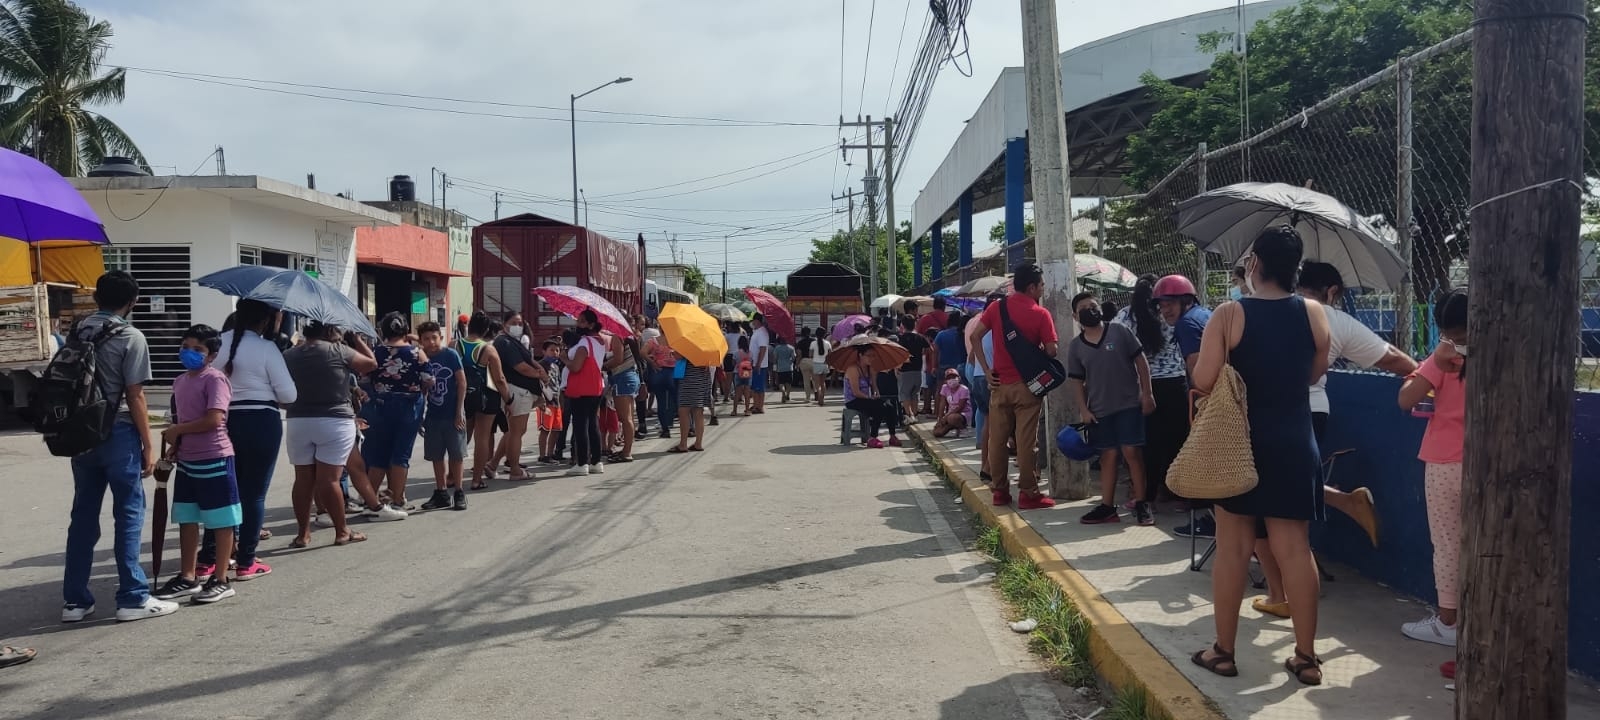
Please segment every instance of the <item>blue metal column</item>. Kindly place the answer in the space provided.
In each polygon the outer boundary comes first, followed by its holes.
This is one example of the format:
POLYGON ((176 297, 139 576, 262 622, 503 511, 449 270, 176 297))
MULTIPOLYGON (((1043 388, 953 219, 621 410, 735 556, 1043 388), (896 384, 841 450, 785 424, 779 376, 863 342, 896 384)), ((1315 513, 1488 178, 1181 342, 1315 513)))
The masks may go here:
POLYGON ((914 243, 913 251, 914 259, 914 287, 920 287, 924 282, 924 242, 920 239, 914 243))
POLYGON ((972 210, 973 202, 970 188, 960 196, 958 207, 958 230, 959 236, 958 247, 960 268, 968 268, 973 262, 972 210))
POLYGON ((1026 137, 1009 139, 1006 144, 1005 159, 1005 203, 1004 220, 1006 251, 1006 268, 1010 270, 1021 264, 1025 256, 1024 190, 1028 143, 1026 137))
POLYGON ((931 264, 930 279, 938 281, 945 276, 946 272, 943 254, 943 231, 941 223, 935 222, 931 229, 931 264))

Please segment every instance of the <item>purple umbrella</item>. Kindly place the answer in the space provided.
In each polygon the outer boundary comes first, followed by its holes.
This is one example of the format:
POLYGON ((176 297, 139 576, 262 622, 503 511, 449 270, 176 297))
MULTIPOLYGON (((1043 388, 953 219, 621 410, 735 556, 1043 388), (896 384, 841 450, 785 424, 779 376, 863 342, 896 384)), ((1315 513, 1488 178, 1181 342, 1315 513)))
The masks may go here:
POLYGON ((109 241, 102 223, 80 193, 51 168, 30 157, 10 150, 0 149, 0 236, 40 246, 62 243, 80 244, 84 243, 105 244, 109 241))
POLYGON ((830 336, 835 342, 844 342, 855 335, 854 326, 858 324, 868 326, 872 324, 872 318, 865 315, 850 315, 839 321, 834 327, 830 336))

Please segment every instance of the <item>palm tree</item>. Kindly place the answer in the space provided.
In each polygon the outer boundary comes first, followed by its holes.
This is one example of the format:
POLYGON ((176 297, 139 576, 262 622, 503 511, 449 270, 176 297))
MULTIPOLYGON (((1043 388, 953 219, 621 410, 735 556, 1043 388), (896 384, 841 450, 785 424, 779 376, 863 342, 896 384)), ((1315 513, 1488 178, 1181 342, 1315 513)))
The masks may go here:
POLYGON ((66 177, 79 176, 107 155, 127 156, 144 168, 149 164, 131 138, 113 122, 87 107, 120 102, 124 99, 125 70, 119 67, 100 74, 112 32, 109 23, 93 19, 81 8, 67 0, 0 0, 0 145, 31 154, 66 177))

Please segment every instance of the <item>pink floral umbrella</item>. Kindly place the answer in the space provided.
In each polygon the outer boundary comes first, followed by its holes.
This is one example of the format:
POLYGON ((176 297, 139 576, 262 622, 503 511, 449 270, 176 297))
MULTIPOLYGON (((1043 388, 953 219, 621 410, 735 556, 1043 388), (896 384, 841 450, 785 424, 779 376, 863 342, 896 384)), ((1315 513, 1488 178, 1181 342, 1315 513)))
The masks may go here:
POLYGON ((599 319, 603 329, 614 334, 626 337, 634 336, 634 332, 623 313, 607 300, 589 290, 572 286, 560 285, 556 286, 542 286, 534 289, 533 293, 556 310, 574 319, 585 309, 593 310, 599 319))
POLYGON ((783 302, 771 294, 758 288, 745 288, 744 293, 761 313, 770 332, 776 336, 780 336, 792 343, 796 340, 796 330, 793 318, 783 302))

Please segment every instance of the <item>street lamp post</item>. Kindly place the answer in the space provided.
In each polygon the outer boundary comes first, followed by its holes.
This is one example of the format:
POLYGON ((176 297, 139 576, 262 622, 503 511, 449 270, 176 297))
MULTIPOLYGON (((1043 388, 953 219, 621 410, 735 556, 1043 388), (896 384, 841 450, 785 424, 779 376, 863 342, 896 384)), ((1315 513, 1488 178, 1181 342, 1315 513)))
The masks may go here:
POLYGON ((569 105, 569 116, 571 127, 572 176, 573 192, 572 197, 574 218, 573 225, 580 225, 580 220, 578 207, 579 201, 579 194, 577 174, 576 132, 575 105, 577 100, 607 87, 632 81, 632 77, 620 77, 581 94, 571 95, 569 105))

